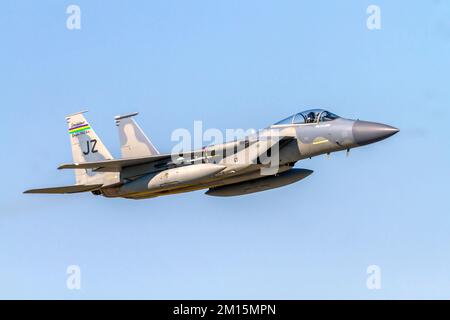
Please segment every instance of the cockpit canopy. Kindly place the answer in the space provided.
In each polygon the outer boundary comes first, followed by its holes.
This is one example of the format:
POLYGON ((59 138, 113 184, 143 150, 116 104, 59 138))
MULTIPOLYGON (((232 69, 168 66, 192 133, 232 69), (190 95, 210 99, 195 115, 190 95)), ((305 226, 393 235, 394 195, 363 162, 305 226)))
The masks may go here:
POLYGON ((336 119, 340 117, 328 111, 321 109, 312 109, 310 110, 304 111, 291 116, 284 119, 274 124, 275 125, 301 124, 313 123, 331 121, 336 119))

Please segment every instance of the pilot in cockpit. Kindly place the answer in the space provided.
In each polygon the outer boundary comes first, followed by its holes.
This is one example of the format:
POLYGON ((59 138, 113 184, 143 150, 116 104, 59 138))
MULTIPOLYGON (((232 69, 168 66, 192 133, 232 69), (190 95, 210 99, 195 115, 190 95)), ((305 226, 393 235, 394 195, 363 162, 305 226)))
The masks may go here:
POLYGON ((309 112, 306 117, 306 123, 314 123, 315 121, 315 113, 313 112, 309 112))

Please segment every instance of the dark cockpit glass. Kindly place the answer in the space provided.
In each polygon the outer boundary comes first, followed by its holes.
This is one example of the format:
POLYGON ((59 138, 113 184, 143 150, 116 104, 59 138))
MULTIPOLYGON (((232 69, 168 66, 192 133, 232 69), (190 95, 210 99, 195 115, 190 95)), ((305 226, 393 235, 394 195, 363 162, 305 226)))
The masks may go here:
POLYGON ((331 121, 336 119, 340 117, 332 113, 327 111, 323 111, 320 115, 319 123, 320 122, 331 121))
POLYGON ((277 125, 300 124, 305 124, 322 122, 331 121, 340 117, 328 111, 321 109, 312 109, 310 110, 304 111, 291 116, 280 121, 274 124, 277 125))

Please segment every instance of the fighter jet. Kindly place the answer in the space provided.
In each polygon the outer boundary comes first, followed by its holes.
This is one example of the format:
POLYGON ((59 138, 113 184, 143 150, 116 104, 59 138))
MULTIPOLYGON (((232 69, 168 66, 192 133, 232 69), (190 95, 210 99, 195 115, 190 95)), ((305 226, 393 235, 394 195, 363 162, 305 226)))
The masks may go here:
POLYGON ((343 151, 380 141, 397 133, 400 129, 384 124, 343 118, 323 109, 315 109, 297 113, 241 139, 207 146, 197 150, 190 150, 173 153, 160 153, 147 137, 134 119, 137 113, 114 117, 119 133, 122 158, 114 159, 81 112, 67 116, 68 132, 70 137, 73 159, 73 163, 60 165, 58 169, 74 169, 76 184, 69 186, 27 190, 25 193, 63 194, 89 192, 111 198, 143 199, 204 189, 208 189, 205 194, 212 196, 238 196, 273 189, 299 181, 312 174, 312 170, 293 167, 298 161, 320 155, 343 151))

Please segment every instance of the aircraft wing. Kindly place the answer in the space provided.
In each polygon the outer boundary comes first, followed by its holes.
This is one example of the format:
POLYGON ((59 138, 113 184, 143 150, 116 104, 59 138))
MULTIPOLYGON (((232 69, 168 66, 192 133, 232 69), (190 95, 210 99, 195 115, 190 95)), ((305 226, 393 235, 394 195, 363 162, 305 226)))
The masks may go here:
POLYGON ((76 185, 60 187, 56 187, 39 189, 33 189, 25 191, 24 193, 31 194, 65 194, 78 193, 96 190, 103 186, 101 185, 103 184, 97 184, 93 185, 76 185))
MULTIPOLYGON (((178 154, 159 154, 150 156, 120 159, 106 160, 90 162, 63 164, 58 167, 58 169, 91 169, 95 171, 104 172, 120 172, 123 168, 140 165, 151 164, 155 162, 166 161, 171 161, 172 157, 178 157, 178 154)), ((294 139, 293 137, 286 136, 282 136, 274 143, 279 143, 281 147, 294 139)), ((274 144, 267 144, 266 148, 272 147, 274 144)))
POLYGON ((108 160, 94 162, 76 163, 68 164, 64 164, 58 167, 58 169, 95 169, 95 171, 113 172, 120 171, 122 168, 132 166, 147 164, 163 160, 167 160, 171 159, 171 154, 166 154, 164 155, 159 155, 144 157, 126 159, 108 160))

